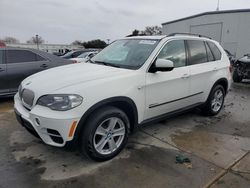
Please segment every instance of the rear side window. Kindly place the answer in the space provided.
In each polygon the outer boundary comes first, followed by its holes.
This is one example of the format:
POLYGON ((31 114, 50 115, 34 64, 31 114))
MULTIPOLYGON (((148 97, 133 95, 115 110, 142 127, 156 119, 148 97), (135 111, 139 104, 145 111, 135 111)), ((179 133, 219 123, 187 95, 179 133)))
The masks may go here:
POLYGON ((217 46, 213 43, 211 42, 207 42, 209 47, 210 47, 211 50, 214 56, 215 60, 220 60, 221 58, 221 53, 217 46))
MULTIPOLYGON (((7 50, 7 63, 14 63, 31 62, 38 61, 38 55, 30 51, 26 50, 7 50)), ((45 59, 41 57, 43 61, 45 59)))
POLYGON ((208 62, 207 54, 205 46, 205 43, 203 41, 197 40, 188 40, 187 42, 189 49, 189 64, 192 65, 199 64, 203 63, 208 62))
POLYGON ((36 56, 37 61, 46 61, 46 59, 45 59, 39 55, 36 54, 37 58, 36 56))
POLYGON ((163 59, 170 60, 174 63, 174 67, 181 67, 186 66, 186 58, 185 45, 184 40, 174 40, 176 41, 171 41, 164 46, 164 47, 160 53, 157 58, 163 59))

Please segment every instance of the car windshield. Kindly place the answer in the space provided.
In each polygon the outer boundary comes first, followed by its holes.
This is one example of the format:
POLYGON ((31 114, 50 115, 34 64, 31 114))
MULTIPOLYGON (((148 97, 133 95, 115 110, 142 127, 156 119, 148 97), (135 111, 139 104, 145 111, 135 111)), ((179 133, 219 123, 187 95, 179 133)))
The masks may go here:
POLYGON ((143 65, 148 58, 159 42, 159 40, 137 39, 122 39, 124 40, 119 40, 114 42, 104 49, 94 57, 93 57, 91 62, 94 63, 99 63, 104 65, 118 67, 132 69, 137 69, 143 65))

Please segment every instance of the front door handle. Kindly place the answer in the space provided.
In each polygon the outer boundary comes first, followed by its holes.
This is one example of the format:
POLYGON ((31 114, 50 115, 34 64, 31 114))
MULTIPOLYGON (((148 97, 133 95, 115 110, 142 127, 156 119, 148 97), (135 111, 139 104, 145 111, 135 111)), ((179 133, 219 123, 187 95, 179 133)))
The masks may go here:
POLYGON ((184 74, 181 78, 183 79, 188 78, 191 76, 188 74, 184 74))
POLYGON ((0 67, 0 72, 3 72, 5 70, 1 68, 0 67))
POLYGON ((47 68, 49 66, 47 64, 43 64, 39 67, 43 68, 47 68))

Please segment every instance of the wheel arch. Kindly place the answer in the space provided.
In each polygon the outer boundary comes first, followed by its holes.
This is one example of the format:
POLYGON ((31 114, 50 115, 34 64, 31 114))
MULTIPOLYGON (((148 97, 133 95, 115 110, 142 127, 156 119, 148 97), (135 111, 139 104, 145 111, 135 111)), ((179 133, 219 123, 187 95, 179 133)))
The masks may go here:
POLYGON ((71 142, 70 140, 71 143, 76 143, 78 140, 79 136, 83 130, 84 129, 84 125, 85 123, 93 112, 105 106, 113 106, 118 108, 124 111, 128 117, 130 122, 130 126, 129 128, 130 132, 133 132, 134 129, 138 123, 138 113, 137 108, 134 102, 131 98, 127 97, 119 96, 121 97, 114 97, 103 100, 95 104, 87 110, 81 118, 74 134, 74 138, 71 142))
POLYGON ((217 85, 222 85, 225 91, 225 93, 227 93, 229 84, 227 79, 225 78, 221 78, 215 82, 210 91, 210 93, 212 89, 217 85))

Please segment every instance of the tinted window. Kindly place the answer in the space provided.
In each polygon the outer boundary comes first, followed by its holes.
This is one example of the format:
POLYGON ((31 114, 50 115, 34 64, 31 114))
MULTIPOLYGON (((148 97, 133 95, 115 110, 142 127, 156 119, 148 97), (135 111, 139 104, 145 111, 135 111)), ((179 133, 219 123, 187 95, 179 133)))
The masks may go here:
POLYGON ((37 61, 46 61, 46 59, 45 59, 39 55, 36 54, 37 61))
POLYGON ((208 44, 214 56, 215 60, 220 60, 221 58, 221 53, 217 46, 213 43, 212 42, 208 42, 208 44))
POLYGON ((3 64, 3 52, 4 51, 0 50, 0 64, 3 64))
POLYGON ((158 56, 157 58, 163 59, 170 60, 174 63, 174 67, 181 67, 186 65, 186 57, 185 48, 185 44, 183 40, 177 40, 175 41, 171 41, 168 43, 166 45, 162 50, 158 56))
POLYGON ((82 51, 78 51, 72 54, 73 59, 74 58, 77 57, 83 53, 82 51))
POLYGON ((208 61, 215 61, 215 59, 212 53, 210 48, 207 43, 205 43, 207 51, 208 61))
POLYGON ((189 47, 190 55, 189 63, 192 65, 197 64, 204 63, 208 61, 207 58, 206 49, 203 41, 195 40, 188 40, 187 42, 189 47))
POLYGON ((36 61, 37 57, 38 56, 34 53, 30 51, 26 50, 7 50, 7 63, 14 63, 29 62, 36 61))

